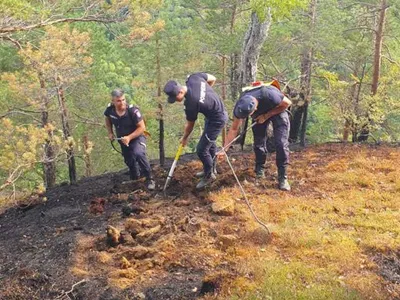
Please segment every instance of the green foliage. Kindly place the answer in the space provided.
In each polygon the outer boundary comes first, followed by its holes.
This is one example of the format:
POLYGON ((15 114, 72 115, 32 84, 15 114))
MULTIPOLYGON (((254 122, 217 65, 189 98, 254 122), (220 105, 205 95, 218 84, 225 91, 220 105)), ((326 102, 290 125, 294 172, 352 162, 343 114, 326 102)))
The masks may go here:
POLYGON ((37 12, 37 6, 35 6, 39 3, 31 3, 33 2, 37 2, 39 1, 35 1, 13 0, 2 0, 0 3, 0 17, 13 16, 17 18, 26 19, 29 17, 33 14, 37 12))
POLYGON ((270 8, 274 19, 281 19, 290 16, 293 10, 301 7, 305 7, 307 3, 307 0, 283 0, 285 1, 278 0, 250 0, 250 6, 252 10, 256 12, 259 19, 262 23, 266 19, 268 10, 270 8))
POLYGON ((313 99, 313 101, 310 106, 309 121, 307 131, 307 135, 311 143, 321 143, 334 141, 341 139, 339 134, 341 129, 340 126, 342 123, 335 119, 335 115, 330 105, 328 105, 322 100, 313 99))
POLYGON ((3 118, 0 125, 2 129, 0 133, 0 172, 2 180, 0 183, 0 191, 14 184, 22 176, 36 167, 37 163, 41 161, 42 153, 42 145, 47 137, 45 129, 38 128, 33 125, 15 125, 9 118, 3 118))
POLYGON ((304 50, 313 48, 313 72, 311 82, 311 94, 316 102, 324 100, 323 111, 320 106, 311 106, 309 111, 310 123, 308 139, 313 142, 322 141, 329 139, 338 140, 343 132, 343 128, 346 120, 353 124, 351 130, 356 134, 365 123, 372 122, 371 133, 375 139, 392 142, 398 140, 398 136, 393 128, 398 128, 398 120, 394 117, 398 112, 398 104, 394 99, 398 99, 400 90, 398 85, 399 81, 398 73, 400 47, 394 36, 400 32, 396 9, 388 9, 387 14, 379 89, 376 97, 371 97, 371 89, 374 42, 374 28, 377 15, 376 3, 371 1, 367 3, 331 0, 316 1, 316 24, 311 32, 309 25, 309 13, 303 9, 294 10, 295 17, 273 24, 271 28, 269 38, 261 54, 259 74, 261 79, 269 79, 273 77, 289 83, 292 89, 300 91, 300 80, 301 56, 304 50), (317 118, 319 123, 323 120, 327 121, 319 128, 315 127, 317 118), (354 89, 355 85, 361 85, 360 91, 356 93, 354 89), (330 120, 327 119, 328 109, 330 113, 330 120))
MULTIPOLYGON (((159 103, 163 103, 164 111, 166 152, 169 157, 175 153, 185 120, 182 106, 166 104, 165 95, 157 96, 158 85, 162 88, 166 81, 173 78, 184 84, 187 74, 198 71, 205 71, 217 76, 216 90, 221 96, 222 56, 226 59, 225 75, 228 113, 232 115, 233 101, 229 85, 236 80, 232 73, 235 67, 232 59, 239 56, 251 11, 256 11, 260 19, 265 19, 268 6, 274 19, 258 64, 259 79, 269 80, 273 77, 286 82, 295 90, 299 90, 300 58, 303 51, 311 47, 314 51, 314 70, 312 80, 312 102, 309 108, 309 125, 307 131, 309 142, 334 141, 341 137, 345 120, 352 120, 356 127, 367 119, 366 112, 373 121, 373 134, 375 138, 387 141, 398 141, 400 125, 398 99, 400 95, 400 80, 399 76, 400 46, 395 37, 400 31, 398 8, 395 4, 389 9, 384 42, 380 88, 376 97, 370 97, 370 89, 373 42, 373 18, 374 12, 368 5, 346 1, 329 0, 317 1, 317 16, 314 31, 309 30, 308 1, 298 0, 276 1, 257 0, 245 1, 210 0, 168 0, 139 1, 125 0, 100 3, 88 8, 87 12, 106 19, 119 18, 118 22, 105 25, 91 22, 72 24, 68 33, 59 25, 47 30, 42 29, 9 35, 14 41, 3 39, 0 44, 0 72, 3 80, 0 84, 0 114, 21 108, 34 111, 38 110, 41 96, 35 64, 44 69, 49 86, 50 106, 49 116, 59 135, 60 124, 52 80, 54 72, 63 73, 67 84, 67 106, 78 157, 83 155, 83 136, 87 136, 94 144, 92 155, 93 174, 120 169, 124 164, 119 154, 112 150, 103 127, 103 112, 110 100, 109 92, 118 86, 126 91, 128 101, 140 107, 146 120, 147 129, 150 133, 148 152, 151 158, 158 158, 158 136, 159 103), (355 108, 350 96, 354 84, 362 81, 359 106, 355 108), (37 49, 46 49, 46 55, 37 58, 37 49), (48 30, 60 41, 49 40, 48 30), (20 42, 22 50, 18 51, 16 42, 20 42), (157 55, 160 62, 160 74, 157 66, 157 55), (127 10, 130 16, 121 18, 127 10), (78 53, 84 47, 86 55, 78 53), (366 71, 362 79, 363 66, 366 71), (74 60, 64 59, 73 56, 74 60)), ((12 14, 17 21, 1 25, 33 24, 42 18, 79 17, 84 10, 70 8, 80 6, 82 1, 56 1, 51 5, 41 1, 1 1, 1 19, 12 14)), ((15 125, 35 123, 41 118, 36 113, 18 114, 9 115, 15 125)), ((201 133, 203 121, 199 118, 186 151, 192 152, 201 133)), ((58 182, 65 181, 67 176, 64 157, 60 156, 58 166, 58 182)), ((85 172, 83 160, 79 158, 77 164, 79 176, 85 172)), ((36 177, 41 172, 31 170, 36 177)))
POLYGON ((4 44, 0 44, 0 71, 3 72, 12 72, 22 67, 22 63, 20 58, 18 56, 17 52, 18 52, 16 48, 10 45, 4 44))

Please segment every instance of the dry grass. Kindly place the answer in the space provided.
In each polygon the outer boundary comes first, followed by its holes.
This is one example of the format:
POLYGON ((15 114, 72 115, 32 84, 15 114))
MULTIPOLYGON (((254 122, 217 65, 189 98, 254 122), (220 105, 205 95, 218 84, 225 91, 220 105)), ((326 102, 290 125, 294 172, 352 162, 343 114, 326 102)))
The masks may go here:
MULTIPOLYGON (((235 281, 235 291, 226 298, 241 299, 384 299, 399 297, 400 286, 392 284, 390 292, 386 281, 378 275, 378 267, 372 260, 374 253, 400 250, 400 168, 398 162, 400 158, 400 150, 392 148, 347 147, 342 150, 334 149, 330 155, 324 155, 323 151, 327 151, 326 146, 310 149, 294 158, 291 175, 293 191, 287 195, 271 189, 265 191, 265 195, 251 196, 253 205, 261 218, 270 222, 274 232, 274 239, 270 245, 262 247, 250 247, 240 253, 243 257, 242 268, 253 275, 251 282, 242 276, 235 281)), ((255 224, 247 223, 248 228, 254 228, 255 224)), ((243 214, 247 214, 243 206, 243 214)))
POLYGON ((253 233, 260 227, 253 219, 227 166, 222 165, 223 171, 218 178, 217 187, 210 193, 192 194, 195 179, 190 177, 194 169, 198 169, 198 162, 179 166, 176 175, 184 195, 181 200, 188 200, 191 206, 175 206, 173 202, 147 203, 149 214, 138 219, 113 219, 117 227, 138 235, 149 235, 152 239, 144 239, 145 246, 151 248, 143 257, 137 254, 138 249, 133 245, 104 248, 104 236, 78 238, 73 273, 83 277, 106 277, 109 286, 122 289, 143 287, 152 279, 161 279, 175 269, 203 270, 206 278, 212 278, 217 271, 230 271, 221 277, 222 290, 215 296, 207 295, 205 299, 393 299, 400 298, 400 286, 387 281, 379 275, 379 267, 373 260, 377 253, 397 252, 400 248, 400 168, 398 164, 400 153, 398 149, 386 147, 375 148, 347 145, 323 145, 292 155, 292 165, 289 175, 293 190, 289 193, 278 191, 272 169, 277 171, 272 162, 266 181, 255 186, 250 156, 235 160, 234 164, 259 218, 267 222, 273 232, 272 241, 263 244, 264 237, 253 233), (234 216, 215 216, 210 209, 213 203, 221 203, 234 201, 234 216), (222 250, 216 241, 220 235, 233 235, 238 238, 234 245, 222 250), (121 266, 122 257, 128 260, 121 266))
POLYGON ((117 287, 121 289, 124 289, 132 285, 133 285, 136 280, 137 277, 139 277, 139 273, 133 268, 127 268, 129 269, 119 270, 115 270, 108 274, 108 281, 109 285, 117 287))

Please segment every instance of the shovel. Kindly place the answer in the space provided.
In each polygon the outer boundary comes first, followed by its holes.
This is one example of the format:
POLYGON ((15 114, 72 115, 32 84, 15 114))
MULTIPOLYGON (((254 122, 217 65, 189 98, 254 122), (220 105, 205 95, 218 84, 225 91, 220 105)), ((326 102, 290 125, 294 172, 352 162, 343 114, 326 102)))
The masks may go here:
POLYGON ((163 191, 165 195, 166 189, 167 187, 171 179, 172 179, 173 173, 175 169, 180 156, 184 147, 181 143, 180 145, 175 156, 175 158, 168 174, 168 176, 165 183, 163 190, 163 191))

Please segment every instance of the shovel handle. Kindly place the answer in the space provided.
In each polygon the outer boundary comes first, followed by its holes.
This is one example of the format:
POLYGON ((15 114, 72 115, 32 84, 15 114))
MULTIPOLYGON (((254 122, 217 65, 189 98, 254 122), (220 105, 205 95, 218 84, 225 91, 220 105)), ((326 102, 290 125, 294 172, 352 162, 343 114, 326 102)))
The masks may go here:
POLYGON ((175 156, 175 158, 168 174, 168 176, 164 186, 163 191, 165 192, 166 189, 169 183, 172 178, 173 173, 179 159, 179 157, 180 157, 184 147, 181 143, 180 145, 175 156))
POLYGON ((183 144, 180 144, 179 148, 178 149, 174 159, 175 161, 179 160, 179 158, 182 153, 184 147, 183 144))

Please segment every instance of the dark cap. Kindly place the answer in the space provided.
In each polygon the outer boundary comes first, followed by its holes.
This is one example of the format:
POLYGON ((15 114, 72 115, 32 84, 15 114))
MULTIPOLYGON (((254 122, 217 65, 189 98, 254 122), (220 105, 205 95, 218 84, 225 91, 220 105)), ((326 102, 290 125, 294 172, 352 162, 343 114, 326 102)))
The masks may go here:
POLYGON ((233 112, 235 117, 239 119, 244 119, 248 117, 253 111, 255 107, 255 102, 253 97, 249 95, 245 95, 240 98, 236 104, 233 112))
POLYGON ((173 103, 176 101, 176 97, 179 93, 182 87, 182 86, 177 83, 176 81, 172 80, 171 80, 167 82, 164 88, 164 92, 168 95, 168 99, 167 99, 169 103, 173 103))

